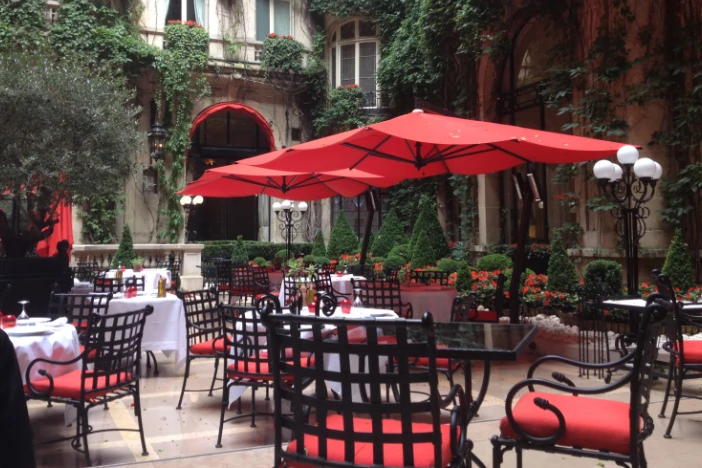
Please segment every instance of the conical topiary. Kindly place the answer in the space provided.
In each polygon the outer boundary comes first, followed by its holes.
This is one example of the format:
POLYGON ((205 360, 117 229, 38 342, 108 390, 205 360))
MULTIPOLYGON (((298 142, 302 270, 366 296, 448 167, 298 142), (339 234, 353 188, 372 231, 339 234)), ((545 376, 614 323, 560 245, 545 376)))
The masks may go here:
POLYGON ((138 257, 133 247, 133 242, 131 232, 129 226, 125 223, 122 233, 122 237, 117 252, 116 252, 112 262, 112 268, 116 268, 121 265, 130 268, 134 267, 132 261, 138 257))
POLYGON ((556 230, 551 241, 551 248, 547 272, 548 282, 547 286, 549 291, 570 292, 576 284, 578 280, 574 265, 569 257, 563 244, 560 231, 556 230))
POLYGON ((433 260, 435 261, 441 258, 450 256, 450 250, 443 230, 437 216, 434 203, 427 201, 422 205, 421 210, 414 227, 410 247, 411 251, 414 252, 414 246, 421 232, 425 232, 430 242, 433 251, 436 256, 433 260))
POLYGON ((327 251, 325 245, 322 231, 318 230, 314 240, 313 248, 311 254, 312 256, 319 257, 327 257, 327 251))
POLYGON ((399 219, 394 209, 386 215, 370 251, 373 256, 382 257, 387 257, 391 249, 396 245, 406 243, 407 239, 405 235, 399 219))
POLYGON ((682 291, 686 291, 695 285, 695 277, 687 244, 683 241, 681 232, 678 227, 671 242, 662 271, 665 274, 669 277, 673 287, 678 288, 682 291))
POLYGON ((236 241, 234 243, 232 250, 231 261, 233 267, 243 267, 247 266, 249 261, 248 254, 245 244, 244 244, 242 236, 238 236, 236 241))
POLYGON ((418 237, 417 241, 415 243, 411 261, 412 268, 422 268, 435 265, 436 261, 436 256, 434 252, 429 238, 425 232, 421 232, 418 237))
POLYGON ((344 254, 352 254, 357 249, 358 239, 345 216, 342 212, 338 218, 331 232, 327 248, 327 256, 331 259, 335 259, 344 254))

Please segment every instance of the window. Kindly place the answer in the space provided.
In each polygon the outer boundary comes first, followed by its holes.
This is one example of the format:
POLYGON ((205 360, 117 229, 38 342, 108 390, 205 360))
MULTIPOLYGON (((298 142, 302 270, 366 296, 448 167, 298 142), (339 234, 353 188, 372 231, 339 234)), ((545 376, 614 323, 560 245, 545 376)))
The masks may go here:
POLYGON ((205 0, 162 0, 164 7, 167 12, 166 17, 166 25, 170 21, 194 21, 204 27, 205 27, 205 0))
POLYGON ((291 35, 291 20, 292 16, 291 11, 291 0, 256 0, 256 40, 260 41, 264 41, 267 35, 274 32, 280 35, 291 35))
POLYGON ((376 81, 376 75, 378 59, 378 41, 376 37, 377 28, 374 23, 363 20, 354 20, 334 27, 329 33, 331 38, 330 43, 329 63, 331 83, 334 87, 356 84, 363 90, 365 98, 364 103, 365 108, 379 108, 379 102, 376 81))
MULTIPOLYGON (((334 197, 332 200, 332 217, 334 224, 342 212, 343 212, 353 229, 359 239, 362 239, 364 235, 368 217, 368 209, 366 205, 366 198, 364 194, 353 198, 334 197)), ((377 211, 374 216, 372 226, 372 232, 377 233, 384 215, 383 204, 384 198, 381 191, 376 202, 377 211)))

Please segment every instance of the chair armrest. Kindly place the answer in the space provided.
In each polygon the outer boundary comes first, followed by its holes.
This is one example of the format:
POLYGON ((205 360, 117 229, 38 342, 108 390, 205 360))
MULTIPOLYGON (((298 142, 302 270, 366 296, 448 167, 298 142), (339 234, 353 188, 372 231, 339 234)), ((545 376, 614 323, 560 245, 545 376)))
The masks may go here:
POLYGON ((59 361, 42 358, 38 358, 32 361, 27 367, 25 371, 25 380, 28 388, 31 394, 43 397, 50 397, 52 390, 53 392, 54 382, 53 377, 49 372, 44 369, 38 370, 39 375, 46 377, 49 381, 49 387, 46 392, 37 391, 32 384, 30 377, 32 368, 39 363, 45 363, 55 365, 69 365, 77 362, 84 358, 87 358, 87 349, 69 361, 59 361))
POLYGON ((404 303, 400 302, 400 304, 401 308, 406 306, 406 310, 405 317, 402 318, 413 318, 414 314, 413 308, 412 304, 408 302, 404 303))
POLYGON ((577 367, 589 369, 604 369, 606 370, 623 366, 634 358, 634 353, 629 353, 629 354, 617 360, 604 363, 587 363, 555 355, 550 355, 544 356, 536 360, 530 367, 527 374, 527 378, 530 379, 533 377, 534 373, 539 366, 545 362, 551 361, 555 361, 577 367))
POLYGON ((213 327, 202 327, 196 324, 191 322, 189 321, 190 320, 186 321, 187 328, 192 328, 199 331, 208 332, 217 331, 221 331, 222 327, 221 326, 213 327))
POLYGON ((452 454, 465 460, 469 456, 473 446, 472 442, 467 438, 467 430, 469 421, 468 416, 469 407, 466 395, 463 388, 456 383, 450 390, 445 398, 440 399, 439 403, 441 408, 445 409, 450 405, 454 405, 451 410, 450 427, 450 443, 452 454), (458 399, 458 405, 456 405, 456 399, 458 399))

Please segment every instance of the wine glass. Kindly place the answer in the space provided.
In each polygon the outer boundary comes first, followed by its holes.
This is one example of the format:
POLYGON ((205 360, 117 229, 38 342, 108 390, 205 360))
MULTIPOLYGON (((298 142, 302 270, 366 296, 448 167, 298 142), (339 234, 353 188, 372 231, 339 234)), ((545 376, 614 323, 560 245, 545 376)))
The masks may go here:
POLYGON ((363 308, 364 306, 363 302, 361 298, 361 289, 359 288, 355 288, 357 289, 354 289, 355 298, 353 303, 353 307, 363 308))
POLYGON ((17 320, 28 320, 29 318, 28 314, 26 313, 25 306, 30 302, 27 300, 22 300, 17 303, 22 305, 22 311, 17 320))

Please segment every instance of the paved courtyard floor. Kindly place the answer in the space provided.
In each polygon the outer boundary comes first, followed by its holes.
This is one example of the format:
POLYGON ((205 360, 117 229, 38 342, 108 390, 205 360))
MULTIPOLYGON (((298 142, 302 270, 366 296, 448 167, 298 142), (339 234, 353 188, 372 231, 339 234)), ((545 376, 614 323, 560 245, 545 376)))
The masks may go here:
MULTIPOLYGON (((273 463, 273 426, 271 417, 257 417, 257 428, 250 428, 250 419, 244 418, 225 424, 222 449, 215 448, 221 402, 221 389, 209 398, 205 392, 187 393, 181 410, 175 410, 182 383, 182 369, 177 372, 171 360, 159 354, 159 377, 147 374, 142 379, 142 401, 148 456, 142 456, 138 432, 111 432, 92 435, 89 440, 93 464, 105 466, 132 466, 141 468, 222 467, 271 467, 273 463)), ((653 387, 650 410, 657 427, 645 445, 650 467, 679 467, 700 466, 700 448, 702 444, 702 415, 682 415, 678 417, 670 440, 663 439, 663 435, 668 419, 657 419, 663 397, 664 381, 657 381, 653 387)), ((522 361, 515 363, 499 363, 492 366, 490 387, 479 416, 469 425, 469 435, 475 444, 474 452, 491 467, 491 437, 497 433, 500 419, 504 416, 504 397, 514 383, 524 378, 531 359, 527 355, 522 361)), ((47 408, 45 403, 29 401, 30 416, 38 443, 72 434, 72 428, 64 427, 64 413, 62 404, 47 408)), ((111 427, 137 428, 129 397, 111 404, 108 411, 96 407, 89 414, 90 423, 96 430, 111 427)), ((71 449, 69 442, 38 445, 37 456, 40 467, 84 467, 83 456, 71 449)), ((580 468, 615 467, 613 463, 525 451, 523 464, 527 467, 557 467, 580 468)), ((196 389, 209 387, 213 364, 195 361, 188 387, 196 389)), ((579 378, 577 370, 561 365, 543 366, 542 376, 548 376, 555 371, 564 373, 580 386, 597 386, 603 383, 599 378, 579 378)), ((702 395, 702 380, 686 381, 686 391, 702 395)), ((682 410, 702 410, 702 401, 687 400, 681 403, 682 410)), ((628 387, 608 395, 610 399, 628 401, 628 387)), ((474 389, 482 380, 482 365, 475 364, 473 370, 474 389)), ((257 410, 271 410, 264 398, 264 392, 257 392, 257 410)), ((514 455, 507 453, 503 467, 516 467, 514 455)), ((247 412, 250 399, 250 391, 243 395, 243 411, 247 412)), ((445 377, 442 381, 442 394, 449 390, 445 377)), ((455 382, 463 382, 463 376, 460 370, 455 382)), ((227 415, 235 413, 235 404, 227 415)))

